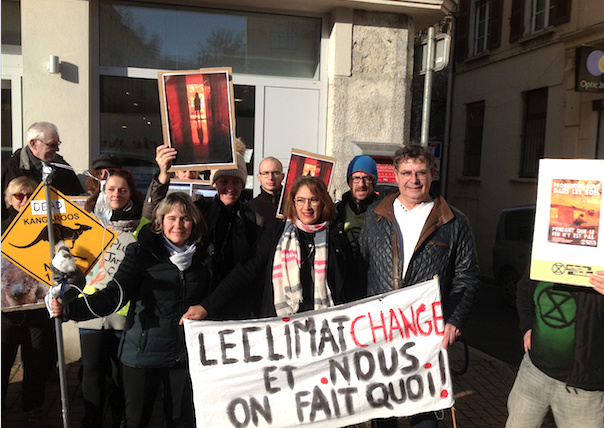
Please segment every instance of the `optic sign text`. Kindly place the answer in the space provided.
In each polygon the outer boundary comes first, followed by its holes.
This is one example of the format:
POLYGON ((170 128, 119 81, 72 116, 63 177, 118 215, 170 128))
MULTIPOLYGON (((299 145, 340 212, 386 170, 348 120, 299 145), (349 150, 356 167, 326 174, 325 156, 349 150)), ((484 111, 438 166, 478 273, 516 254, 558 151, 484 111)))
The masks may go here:
POLYGON ((199 321, 185 321, 185 331, 198 427, 291 427, 306 426, 332 428, 350 425, 378 417, 407 416, 451 407, 454 403, 452 386, 446 351, 442 349, 444 326, 438 281, 435 279, 415 286, 325 310, 301 313, 290 317, 231 322, 199 321))

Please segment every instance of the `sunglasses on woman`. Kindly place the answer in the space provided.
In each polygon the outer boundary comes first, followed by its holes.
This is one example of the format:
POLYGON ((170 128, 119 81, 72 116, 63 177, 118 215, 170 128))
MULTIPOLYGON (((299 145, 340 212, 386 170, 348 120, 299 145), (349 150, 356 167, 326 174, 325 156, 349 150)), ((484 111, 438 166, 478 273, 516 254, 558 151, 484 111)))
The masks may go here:
POLYGON ((17 193, 13 195, 17 200, 22 201, 26 196, 28 199, 32 197, 32 193, 17 193))

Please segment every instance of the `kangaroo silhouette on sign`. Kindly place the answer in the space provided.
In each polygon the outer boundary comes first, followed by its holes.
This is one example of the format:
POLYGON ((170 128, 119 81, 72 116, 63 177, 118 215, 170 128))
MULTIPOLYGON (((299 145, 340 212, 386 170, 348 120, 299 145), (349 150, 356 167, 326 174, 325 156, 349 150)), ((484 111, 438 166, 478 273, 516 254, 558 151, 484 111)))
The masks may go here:
MULTIPOLYGON (((79 223, 75 223, 76 226, 79 226, 78 229, 73 229, 60 224, 53 224, 55 242, 62 241, 72 241, 71 249, 73 249, 76 241, 82 234, 85 231, 92 229, 92 227, 87 225, 83 225, 79 223)), ((12 246, 21 249, 32 247, 41 241, 49 241, 48 228, 44 227, 34 241, 24 246, 18 246, 11 243, 12 246)))

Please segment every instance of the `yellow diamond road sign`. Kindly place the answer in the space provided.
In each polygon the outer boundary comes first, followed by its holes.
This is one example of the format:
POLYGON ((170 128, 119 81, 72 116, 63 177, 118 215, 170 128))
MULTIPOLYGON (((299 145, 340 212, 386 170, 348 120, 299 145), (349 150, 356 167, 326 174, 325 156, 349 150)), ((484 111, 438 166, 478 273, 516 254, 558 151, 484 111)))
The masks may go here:
MULTIPOLYGON (((52 285, 52 273, 50 269, 50 248, 47 224, 47 216, 45 192, 42 182, 32 195, 28 203, 19 213, 3 234, 1 240, 1 253, 13 263, 34 277, 50 286, 52 285)), ((60 192, 51 187, 51 200, 53 225, 55 244, 59 241, 64 241, 74 256, 78 266, 86 275, 100 258, 105 250, 110 247, 116 235, 111 229, 107 229, 94 217, 82 209, 60 192)))

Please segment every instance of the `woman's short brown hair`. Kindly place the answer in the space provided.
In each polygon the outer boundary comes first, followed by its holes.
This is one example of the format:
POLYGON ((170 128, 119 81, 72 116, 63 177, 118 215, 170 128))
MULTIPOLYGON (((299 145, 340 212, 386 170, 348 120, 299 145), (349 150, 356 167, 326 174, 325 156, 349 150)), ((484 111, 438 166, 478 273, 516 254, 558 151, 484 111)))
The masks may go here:
POLYGON ((302 186, 307 186, 313 195, 321 201, 323 205, 320 221, 331 221, 335 216, 335 206, 327 190, 325 183, 319 178, 311 176, 300 176, 294 181, 285 198, 285 202, 284 215, 286 219, 297 220, 297 214, 294 199, 296 194, 302 186))
POLYGON ((206 231, 206 224, 202 215, 189 196, 182 192, 175 192, 167 195, 155 208, 153 212, 153 219, 151 225, 151 230, 156 233, 159 234, 163 233, 163 220, 165 215, 172 211, 174 204, 178 208, 179 212, 188 216, 193 220, 193 227, 191 235, 194 236, 197 242, 201 241, 203 235, 206 231))
POLYGON ((25 176, 21 176, 13 179, 9 183, 5 191, 5 203, 7 208, 12 205, 12 196, 25 190, 29 190, 32 192, 37 188, 38 184, 32 179, 25 176))

